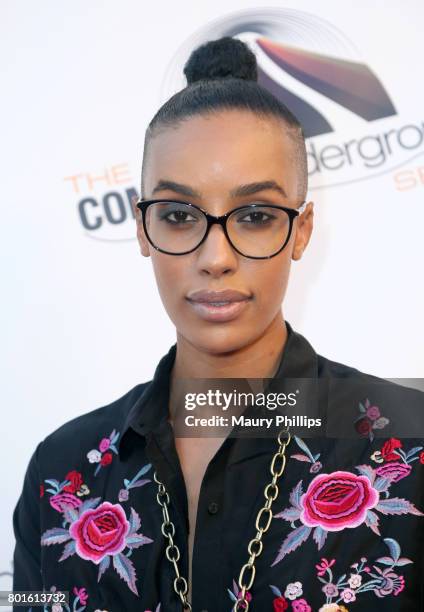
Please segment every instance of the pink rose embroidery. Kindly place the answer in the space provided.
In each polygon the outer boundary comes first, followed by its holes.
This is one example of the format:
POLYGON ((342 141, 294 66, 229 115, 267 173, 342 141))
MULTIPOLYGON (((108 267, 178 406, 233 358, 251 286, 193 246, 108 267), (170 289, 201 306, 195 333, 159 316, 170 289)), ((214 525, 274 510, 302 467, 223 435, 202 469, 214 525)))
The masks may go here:
POLYGON ((58 493, 50 497, 50 505, 56 510, 60 512, 64 512, 69 505, 72 508, 77 508, 82 504, 81 500, 74 495, 69 493, 58 493))
POLYGON ((408 464, 397 462, 391 462, 383 465, 376 469, 376 474, 385 478, 387 478, 392 482, 398 482, 403 478, 409 475, 412 469, 412 466, 408 464))
POLYGON ((76 551, 78 555, 84 559, 93 561, 95 564, 99 564, 105 556, 118 554, 125 548, 126 544, 125 538, 129 531, 130 525, 126 518, 125 513, 120 505, 105 501, 95 509, 89 509, 82 513, 78 520, 71 524, 69 532, 76 543, 76 551))
POLYGON ((111 443, 109 438, 104 438, 100 441, 99 448, 99 449, 102 453, 108 450, 110 446, 111 443))
POLYGON ((300 516, 302 523, 310 527, 319 526, 328 531, 338 531, 347 528, 355 528, 365 521, 367 511, 377 505, 379 500, 379 493, 371 485, 369 479, 365 476, 343 471, 337 471, 330 474, 321 474, 315 477, 310 484, 305 494, 302 495, 300 502, 302 509, 300 516))
POLYGON ((373 406, 369 406, 366 412, 366 415, 373 421, 377 420, 380 416, 381 415, 379 407, 372 405, 373 406))

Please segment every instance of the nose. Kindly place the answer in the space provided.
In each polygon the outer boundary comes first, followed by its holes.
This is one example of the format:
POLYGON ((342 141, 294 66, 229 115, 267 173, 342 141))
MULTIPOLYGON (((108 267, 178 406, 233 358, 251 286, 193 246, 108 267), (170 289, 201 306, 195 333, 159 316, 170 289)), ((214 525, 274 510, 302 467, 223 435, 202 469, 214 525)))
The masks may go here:
POLYGON ((211 226, 207 237, 197 250, 197 264, 198 268, 201 273, 208 274, 214 277, 218 277, 226 272, 226 274, 236 271, 238 264, 238 255, 229 242, 224 232, 223 227, 216 223, 211 226))

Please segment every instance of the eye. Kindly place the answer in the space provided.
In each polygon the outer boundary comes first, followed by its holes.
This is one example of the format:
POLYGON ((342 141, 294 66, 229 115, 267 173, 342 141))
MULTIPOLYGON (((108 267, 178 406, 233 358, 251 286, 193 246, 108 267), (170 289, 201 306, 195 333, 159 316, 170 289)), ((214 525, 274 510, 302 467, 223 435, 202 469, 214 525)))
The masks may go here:
POLYGON ((241 223, 245 223, 255 225, 263 225, 272 222, 276 217, 270 211, 270 209, 265 210, 257 209, 250 209, 252 210, 241 211, 237 216, 237 222, 241 223))
POLYGON ((187 210, 177 209, 172 210, 162 210, 159 215, 159 219, 173 225, 179 225, 196 222, 198 221, 198 218, 193 214, 187 210))

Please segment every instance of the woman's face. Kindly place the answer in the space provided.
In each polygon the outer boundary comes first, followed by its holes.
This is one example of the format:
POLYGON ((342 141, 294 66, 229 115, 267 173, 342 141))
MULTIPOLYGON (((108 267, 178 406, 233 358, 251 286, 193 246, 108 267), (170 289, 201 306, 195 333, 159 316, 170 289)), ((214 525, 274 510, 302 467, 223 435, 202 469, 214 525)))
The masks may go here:
MULTIPOLYGON (((260 202, 297 208, 301 204, 303 194, 299 192, 299 178, 294 145, 283 124, 275 119, 262 119, 247 111, 230 110, 207 116, 197 116, 158 133, 149 142, 143 177, 144 199, 179 199, 199 206, 211 214, 219 216, 239 206, 260 202), (250 189, 251 194, 235 196, 231 193, 241 186, 271 181, 281 188, 250 189), (196 197, 186 195, 190 192, 196 193, 196 197)), ((291 260, 299 260, 312 232, 313 204, 309 203, 305 212, 294 221, 291 238, 281 253, 269 259, 251 259, 241 255, 232 248, 218 224, 212 226, 206 240, 193 252, 179 256, 160 253, 147 241, 142 225, 140 211, 137 210, 137 233, 142 255, 151 257, 159 291, 165 308, 176 328, 178 338, 182 337, 199 350, 215 354, 238 350, 258 340, 273 325, 282 323, 281 308, 288 282, 291 260), (190 299, 198 291, 218 291, 231 290, 241 292, 246 299, 224 308, 203 305, 190 299)))

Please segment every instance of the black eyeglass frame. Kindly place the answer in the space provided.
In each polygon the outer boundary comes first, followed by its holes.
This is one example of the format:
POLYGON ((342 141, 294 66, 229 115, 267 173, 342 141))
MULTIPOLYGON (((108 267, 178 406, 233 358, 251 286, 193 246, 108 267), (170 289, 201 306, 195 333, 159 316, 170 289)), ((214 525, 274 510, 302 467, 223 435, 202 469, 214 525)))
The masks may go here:
POLYGON ((241 255, 253 259, 269 259, 279 254, 285 247, 290 239, 292 231, 294 219, 304 212, 306 205, 306 199, 296 208, 292 208, 271 204, 260 203, 256 204, 254 203, 240 206, 231 210, 220 216, 216 216, 212 215, 197 205, 182 200, 162 198, 158 199, 144 200, 140 199, 135 203, 141 212, 144 231, 149 242, 157 251, 167 254, 177 256, 189 254, 198 248, 206 239, 213 224, 220 224, 229 243, 234 250, 241 255), (254 256, 246 255, 239 250, 232 242, 227 231, 227 222, 229 217, 236 212, 243 209, 253 209, 260 207, 273 208, 283 210, 289 215, 289 229, 287 237, 281 248, 276 252, 268 256, 254 256), (199 211, 206 217, 207 224, 204 236, 198 244, 193 248, 187 251, 180 253, 173 253, 162 249, 153 243, 149 235, 146 225, 146 216, 148 207, 153 204, 161 202, 183 204, 199 211))

